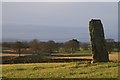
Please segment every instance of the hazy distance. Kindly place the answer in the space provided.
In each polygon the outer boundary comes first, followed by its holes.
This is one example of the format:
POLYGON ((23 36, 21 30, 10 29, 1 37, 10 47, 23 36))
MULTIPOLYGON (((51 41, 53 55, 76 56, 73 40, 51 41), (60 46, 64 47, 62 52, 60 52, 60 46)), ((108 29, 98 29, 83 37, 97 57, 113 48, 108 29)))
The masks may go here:
POLYGON ((112 38, 116 40, 117 42, 118 36, 118 12, 117 2, 111 2, 113 3, 107 2, 63 2, 19 2, 4 2, 2 5, 2 23, 3 21, 2 28, 2 35, 3 41, 8 39, 9 40, 30 40, 34 39, 47 40, 64 41, 75 38, 76 39, 83 42, 89 42, 89 35, 88 24, 90 20, 90 19, 94 18, 101 19, 104 27, 105 33, 105 37, 108 38, 112 38))

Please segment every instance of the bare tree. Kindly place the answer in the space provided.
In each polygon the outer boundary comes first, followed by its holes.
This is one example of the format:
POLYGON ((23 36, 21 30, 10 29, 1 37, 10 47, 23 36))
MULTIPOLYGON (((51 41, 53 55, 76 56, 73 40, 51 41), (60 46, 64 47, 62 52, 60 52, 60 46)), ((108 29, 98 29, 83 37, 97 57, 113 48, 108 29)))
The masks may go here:
POLYGON ((88 50, 89 46, 89 44, 87 43, 81 43, 80 46, 83 50, 88 50))
POLYGON ((55 42, 52 40, 51 40, 47 42, 40 42, 39 46, 39 50, 42 52, 46 52, 51 53, 55 51, 55 42))
POLYGON ((38 53, 39 49, 39 41, 37 39, 33 39, 35 40, 30 41, 29 46, 30 44, 30 49, 34 51, 34 53, 38 53))
POLYGON ((21 55, 20 56, 21 52, 23 46, 22 42, 18 41, 14 43, 12 47, 12 48, 16 50, 16 51, 19 55, 20 57, 21 55))
POLYGON ((115 42, 114 39, 108 38, 110 39, 106 39, 106 47, 108 52, 111 53, 113 50, 115 46, 115 42))
POLYGON ((79 50, 79 41, 75 40, 77 39, 73 39, 71 40, 70 40, 64 43, 63 48, 64 46, 65 52, 75 53, 74 52, 79 50))

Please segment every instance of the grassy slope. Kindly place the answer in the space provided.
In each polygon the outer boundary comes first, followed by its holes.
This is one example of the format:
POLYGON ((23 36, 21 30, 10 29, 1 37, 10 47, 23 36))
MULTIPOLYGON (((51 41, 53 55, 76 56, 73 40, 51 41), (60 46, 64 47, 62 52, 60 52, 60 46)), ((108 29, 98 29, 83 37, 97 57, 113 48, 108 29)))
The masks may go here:
POLYGON ((40 63, 24 64, 13 64, 3 65, 3 77, 14 78, 116 78, 118 75, 118 66, 117 62, 100 63, 95 63, 91 64, 87 62, 73 62, 69 63, 48 63, 50 64, 46 63, 40 63))

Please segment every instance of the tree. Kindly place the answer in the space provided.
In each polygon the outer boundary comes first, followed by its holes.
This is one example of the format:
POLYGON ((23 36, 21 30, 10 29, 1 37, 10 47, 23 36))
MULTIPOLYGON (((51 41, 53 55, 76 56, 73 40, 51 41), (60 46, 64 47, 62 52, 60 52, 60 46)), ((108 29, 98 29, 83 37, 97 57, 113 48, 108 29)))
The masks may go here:
POLYGON ((83 50, 88 50, 89 46, 89 44, 87 43, 81 43, 80 46, 83 50))
POLYGON ((55 41, 51 40, 50 39, 47 43, 48 48, 48 52, 49 52, 51 53, 55 51, 55 41))
POLYGON ((33 40, 29 43, 30 47, 30 49, 34 51, 34 53, 38 53, 39 49, 39 41, 36 39, 33 40))
POLYGON ((11 44, 7 42, 3 42, 2 45, 2 47, 5 47, 10 48, 11 46, 11 44))
POLYGON ((39 50, 42 52, 46 52, 51 53, 55 51, 55 42, 51 40, 47 42, 40 42, 39 46, 39 50))
POLYGON ((75 53, 74 52, 79 50, 79 41, 75 40, 77 39, 73 39, 71 40, 70 40, 64 43, 63 48, 64 46, 65 52, 75 53))
POLYGON ((19 55, 20 56, 23 45, 22 42, 18 41, 14 43, 12 47, 12 48, 16 50, 16 51, 19 55))
POLYGON ((55 51, 59 53, 59 52, 63 52, 61 51, 60 51, 63 45, 63 43, 55 43, 55 51))
POLYGON ((106 47, 108 52, 111 53, 112 51, 115 47, 115 43, 114 39, 108 38, 110 39, 106 39, 106 47))
POLYGON ((23 44, 23 48, 25 49, 29 48, 29 46, 28 42, 24 41, 26 42, 22 42, 23 44))
POLYGON ((116 51, 120 52, 120 42, 114 42, 114 49, 116 49, 116 51))
POLYGON ((46 51, 47 47, 46 42, 40 42, 39 44, 39 48, 40 52, 48 52, 46 51))
POLYGON ((13 46, 14 42, 2 42, 2 50, 6 49, 10 49, 11 47, 12 44, 13 46))

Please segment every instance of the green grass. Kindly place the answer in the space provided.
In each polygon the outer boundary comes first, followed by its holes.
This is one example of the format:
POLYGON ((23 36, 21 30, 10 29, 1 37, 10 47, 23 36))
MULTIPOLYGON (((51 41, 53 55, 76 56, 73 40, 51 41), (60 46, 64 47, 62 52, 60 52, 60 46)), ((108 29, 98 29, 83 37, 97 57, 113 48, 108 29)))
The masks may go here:
POLYGON ((80 54, 83 53, 81 54, 86 53, 91 53, 91 50, 81 50, 74 53, 76 54, 80 54))
POLYGON ((116 62, 99 63, 95 63, 91 64, 87 62, 71 62, 69 63, 39 63, 23 64, 11 64, 3 65, 3 71, 2 75, 3 77, 12 78, 116 78, 118 75, 118 63, 116 62))
POLYGON ((52 54, 52 56, 57 56, 68 57, 72 56, 70 57, 74 56, 78 57, 79 56, 92 56, 92 53, 88 50, 84 51, 78 51, 74 53, 64 53, 52 54))

